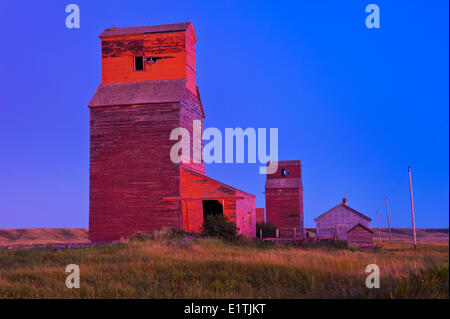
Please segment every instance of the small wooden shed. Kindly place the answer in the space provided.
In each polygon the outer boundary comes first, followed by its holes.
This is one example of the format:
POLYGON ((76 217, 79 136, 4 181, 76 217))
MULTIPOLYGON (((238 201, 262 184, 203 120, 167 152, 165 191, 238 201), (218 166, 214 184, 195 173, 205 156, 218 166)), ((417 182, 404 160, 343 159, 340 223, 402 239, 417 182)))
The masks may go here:
POLYGON ((346 198, 343 198, 342 203, 330 209, 315 219, 316 223, 316 236, 322 240, 335 240, 348 241, 348 230, 358 224, 360 224, 369 229, 370 229, 370 225, 371 219, 365 215, 348 206, 346 198))
POLYGON ((359 223, 347 231, 348 239, 348 244, 351 246, 357 247, 363 249, 372 250, 373 248, 373 241, 372 243, 373 232, 372 230, 359 223))

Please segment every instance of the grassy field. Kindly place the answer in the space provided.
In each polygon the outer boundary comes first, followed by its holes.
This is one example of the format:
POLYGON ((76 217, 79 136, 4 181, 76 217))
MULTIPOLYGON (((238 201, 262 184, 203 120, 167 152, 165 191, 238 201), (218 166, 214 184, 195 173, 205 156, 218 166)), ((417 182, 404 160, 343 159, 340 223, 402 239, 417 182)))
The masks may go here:
POLYGON ((309 246, 297 247, 266 245, 259 241, 241 240, 234 243, 228 243, 215 239, 202 239, 186 240, 161 238, 152 240, 123 242, 101 247, 92 247, 70 250, 35 249, 29 250, 0 250, 0 298, 449 298, 449 258, 448 243, 435 243, 421 244, 415 252, 408 243, 397 242, 390 246, 385 242, 373 252, 346 249, 333 246, 309 246), (68 264, 78 264, 81 272, 81 289, 66 289, 65 284, 66 274, 65 269, 68 264), (369 289, 365 287, 365 267, 369 264, 377 264, 380 268, 380 289, 369 289))
POLYGON ((76 228, 25 228, 23 229, 0 229, 0 246, 16 246, 50 244, 86 243, 88 242, 88 229, 76 228))
MULTIPOLYGON (((88 229, 76 228, 27 228, 23 229, 0 229, 0 247, 11 246, 16 246, 56 244, 67 244, 80 243, 78 244, 88 243, 88 229)), ((418 243, 424 243, 449 242, 449 228, 419 229, 417 231, 417 239, 418 243)), ((392 240, 397 242, 406 241, 412 241, 412 230, 407 228, 391 228, 392 240)), ((383 241, 388 241, 388 230, 385 228, 380 228, 380 234, 383 241)), ((378 241, 378 228, 371 228, 374 232, 374 242, 378 241)), ((307 228, 309 233, 315 236, 315 228, 307 228)))
MULTIPOLYGON (((416 228, 417 243, 422 243, 449 242, 449 228, 416 228)), ((413 238, 413 232, 411 228, 391 228, 391 234, 392 240, 398 242, 407 241, 412 242, 413 238)), ((374 242, 377 242, 379 237, 381 237, 382 241, 389 241, 389 232, 387 228, 380 228, 380 232, 378 232, 378 228, 372 228, 373 232, 373 238, 374 242)), ((310 232, 315 236, 315 228, 306 228, 306 230, 310 232)), ((1 243, 1 236, 0 241, 1 243)))

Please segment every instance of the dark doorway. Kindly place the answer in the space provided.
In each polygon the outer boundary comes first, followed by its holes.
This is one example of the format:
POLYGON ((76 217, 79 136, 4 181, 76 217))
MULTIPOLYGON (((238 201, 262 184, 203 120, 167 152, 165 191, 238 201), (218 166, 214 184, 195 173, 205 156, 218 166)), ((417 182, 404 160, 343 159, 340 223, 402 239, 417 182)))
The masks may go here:
POLYGON ((203 203, 203 217, 205 220, 207 216, 214 215, 218 215, 223 214, 223 205, 217 200, 204 200, 203 203))

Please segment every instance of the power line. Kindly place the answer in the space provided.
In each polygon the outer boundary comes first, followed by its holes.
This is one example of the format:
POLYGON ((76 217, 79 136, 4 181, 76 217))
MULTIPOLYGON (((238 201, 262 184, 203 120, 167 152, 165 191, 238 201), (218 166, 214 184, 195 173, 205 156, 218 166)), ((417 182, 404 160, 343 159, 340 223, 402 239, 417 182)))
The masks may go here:
MULTIPOLYGON (((429 154, 428 150, 430 149, 439 133, 440 133, 441 129, 448 125, 449 119, 446 118, 435 130, 431 136, 431 137, 423 140, 421 144, 425 144, 424 147, 420 148, 421 152, 422 153, 429 154)), ((393 185, 386 194, 385 198, 386 197, 390 197, 394 194, 398 187, 400 182, 404 177, 403 172, 400 172, 397 176, 397 177, 391 185, 393 185)), ((407 159, 408 159, 407 163, 408 167, 409 167, 413 166, 414 162, 411 160, 412 156, 411 155, 412 151, 411 149, 408 155, 407 153, 407 159)))

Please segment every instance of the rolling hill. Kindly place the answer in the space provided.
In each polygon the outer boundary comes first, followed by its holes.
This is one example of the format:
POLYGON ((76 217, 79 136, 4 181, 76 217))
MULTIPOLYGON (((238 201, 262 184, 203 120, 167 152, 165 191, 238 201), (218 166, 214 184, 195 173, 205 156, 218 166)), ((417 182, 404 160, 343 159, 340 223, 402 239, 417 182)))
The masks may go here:
MULTIPOLYGON (((76 228, 30 228, 26 229, 0 229, 0 246, 16 246, 35 245, 58 244, 83 244, 88 242, 88 229, 76 228)), ((449 228, 430 228, 428 229, 416 229, 418 243, 429 243, 434 242, 449 243, 449 228)), ((392 241, 412 241, 412 230, 407 228, 391 228, 392 241)), ((389 240, 388 230, 381 227, 380 232, 382 240, 385 241, 389 240)), ((378 239, 378 228, 371 228, 374 232, 374 244, 378 239)), ((315 228, 308 228, 306 229, 314 234, 315 228)))

